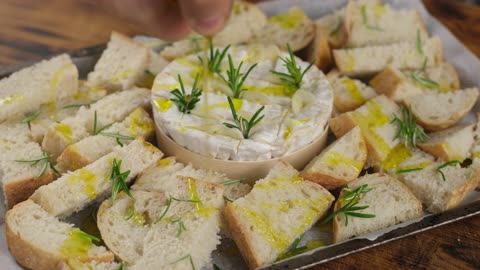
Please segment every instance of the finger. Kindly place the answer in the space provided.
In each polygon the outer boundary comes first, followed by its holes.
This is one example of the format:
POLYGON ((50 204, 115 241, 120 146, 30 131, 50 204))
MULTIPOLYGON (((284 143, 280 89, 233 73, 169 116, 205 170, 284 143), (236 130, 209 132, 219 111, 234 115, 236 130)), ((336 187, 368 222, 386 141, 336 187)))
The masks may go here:
POLYGON ((221 29, 227 20, 232 4, 232 0, 179 0, 180 9, 187 23, 192 29, 201 34, 208 35, 212 35, 221 29))
POLYGON ((171 40, 177 40, 187 35, 191 30, 186 22, 183 18, 177 1, 173 0, 123 0, 121 1, 110 1, 121 16, 140 26, 145 33, 157 36, 164 39, 171 40))

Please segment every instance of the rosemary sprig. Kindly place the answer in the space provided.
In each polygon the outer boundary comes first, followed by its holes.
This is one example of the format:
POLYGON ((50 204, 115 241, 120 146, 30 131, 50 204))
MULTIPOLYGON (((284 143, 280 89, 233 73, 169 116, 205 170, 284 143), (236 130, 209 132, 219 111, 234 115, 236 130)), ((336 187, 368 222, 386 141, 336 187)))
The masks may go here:
POLYGON ((219 74, 220 76, 227 84, 232 91, 234 99, 235 98, 241 98, 242 93, 247 90, 243 88, 243 84, 246 79, 250 73, 257 65, 258 64, 255 64, 251 66, 250 67, 245 74, 241 73, 240 73, 242 65, 243 65, 243 61, 241 62, 237 68, 236 69, 234 65, 230 53, 228 56, 229 69, 226 71, 227 75, 227 80, 223 75, 219 74))
POLYGON ((410 107, 401 106, 401 110, 403 121, 395 115, 391 123, 396 123, 398 127, 398 131, 394 139, 402 140, 407 147, 410 146, 416 149, 416 144, 417 140, 423 142, 427 140, 428 138, 427 134, 424 132, 423 128, 416 124, 416 120, 411 111, 410 107))
POLYGON ((423 170, 423 168, 412 168, 410 169, 397 170, 396 173, 397 174, 402 174, 409 173, 417 171, 423 170))
MULTIPOLYGON (((208 71, 212 73, 216 73, 220 72, 220 66, 226 54, 226 53, 230 47, 230 45, 229 45, 223 49, 223 52, 218 49, 213 50, 213 46, 211 42, 210 44, 209 51, 209 57, 207 60, 208 71)), ((198 57, 201 63, 203 64, 204 59, 200 56, 198 57)))
POLYGON ((178 223, 179 227, 176 235, 177 238, 181 235, 183 231, 186 231, 186 228, 184 223, 181 219, 177 219, 172 221, 174 223, 178 223))
POLYGON ((418 52, 422 55, 424 55, 422 39, 421 38, 421 33, 419 29, 417 29, 417 48, 418 52))
POLYGON ((128 135, 123 135, 118 132, 116 133, 101 132, 97 134, 103 136, 111 137, 116 139, 117 144, 123 147, 123 145, 120 140, 135 140, 135 137, 127 136, 128 135))
POLYGON ((225 200, 232 203, 233 202, 235 201, 229 198, 225 195, 223 195, 224 200, 225 200))
POLYGON ((79 231, 76 231, 76 234, 82 238, 86 239, 90 241, 93 241, 100 242, 100 239, 97 237, 93 235, 87 233, 81 230, 77 230, 79 231))
POLYGON ((283 84, 296 90, 300 88, 303 78, 306 73, 313 65, 312 63, 302 72, 301 68, 296 62, 295 57, 289 45, 287 44, 289 54, 289 58, 280 58, 284 62, 284 66, 287 68, 288 74, 286 73, 280 72, 273 70, 272 73, 278 75, 280 78, 280 80, 283 84))
POLYGON ((39 116, 41 112, 39 111, 35 111, 29 114, 24 118, 19 122, 23 124, 28 124, 39 116))
POLYGON ((367 214, 355 212, 356 211, 366 209, 370 207, 367 205, 361 206, 357 206, 360 199, 361 194, 364 194, 372 190, 372 189, 368 187, 368 184, 365 184, 353 190, 352 190, 347 187, 343 190, 347 192, 339 200, 342 207, 331 214, 321 222, 324 224, 333 219, 336 215, 343 214, 345 215, 345 226, 348 226, 348 216, 358 217, 363 218, 373 218, 376 216, 373 214, 367 214))
POLYGON ((228 180, 221 182, 221 184, 227 186, 227 185, 231 185, 239 183, 241 183, 242 180, 238 179, 230 179, 232 180, 228 180))
POLYGON ((187 255, 186 255, 171 263, 172 264, 174 264, 180 261, 187 259, 189 259, 189 261, 193 270, 196 270, 195 266, 193 262, 193 260, 190 254, 189 254, 187 255))
POLYGON ((248 120, 237 114, 236 110, 232 101, 230 97, 227 97, 228 101, 232 114, 234 120, 234 124, 229 123, 225 122, 223 124, 229 128, 234 128, 239 130, 242 134, 245 139, 248 139, 251 129, 261 121, 264 117, 264 115, 259 116, 261 115, 259 114, 264 110, 264 106, 260 107, 250 119, 251 120, 248 120))
POLYGON ((70 104, 62 107, 62 109, 78 108, 83 106, 87 106, 87 107, 91 104, 87 103, 83 103, 85 104, 79 103, 77 104, 70 104))
POLYGON ((104 130, 111 126, 113 123, 108 124, 101 128, 97 130, 98 126, 97 128, 97 112, 95 109, 94 114, 93 131, 93 135, 97 135, 104 130))
POLYGON ((419 72, 413 72, 411 75, 412 79, 419 84, 429 89, 439 89, 440 87, 440 85, 436 82, 430 79, 420 76, 419 72))
POLYGON ((54 166, 51 162, 48 154, 44 152, 42 157, 36 159, 30 160, 15 160, 16 162, 27 163, 31 163, 31 166, 34 166, 38 164, 39 162, 44 161, 44 163, 40 172, 36 175, 35 179, 41 178, 40 177, 46 172, 47 168, 49 168, 53 171, 58 174, 60 174, 59 172, 54 166))
POLYGON ((165 216, 170 208, 173 201, 184 202, 194 203, 198 203, 202 202, 200 200, 188 199, 182 199, 176 198, 171 195, 170 194, 169 199, 167 205, 167 206, 164 211, 156 221, 154 221, 154 225, 155 224, 161 221, 165 216))
POLYGON ((129 197, 133 198, 128 186, 127 187, 126 181, 130 173, 130 170, 127 171, 122 173, 120 171, 121 166, 122 162, 121 160, 117 161, 116 159, 113 159, 112 164, 112 171, 110 176, 110 180, 113 182, 112 187, 112 201, 114 202, 117 196, 122 189, 129 197))
POLYGON ((446 179, 445 175, 442 170, 444 168, 448 166, 454 166, 458 164, 461 164, 461 161, 457 160, 453 160, 449 161, 440 165, 440 166, 436 168, 436 171, 439 172, 444 182, 446 179))
POLYGON ((373 26, 368 23, 368 17, 366 11, 366 6, 364 5, 361 6, 361 11, 362 19, 364 26, 369 29, 379 31, 384 31, 383 29, 377 26, 373 26))
POLYGON ((189 114, 194 108, 196 104, 200 101, 200 97, 202 94, 202 90, 197 89, 197 85, 199 74, 198 76, 198 72, 193 83, 191 94, 186 94, 183 82, 180 75, 178 75, 180 86, 180 90, 177 88, 170 92, 176 97, 171 99, 170 100, 176 104, 179 110, 183 113, 189 114))

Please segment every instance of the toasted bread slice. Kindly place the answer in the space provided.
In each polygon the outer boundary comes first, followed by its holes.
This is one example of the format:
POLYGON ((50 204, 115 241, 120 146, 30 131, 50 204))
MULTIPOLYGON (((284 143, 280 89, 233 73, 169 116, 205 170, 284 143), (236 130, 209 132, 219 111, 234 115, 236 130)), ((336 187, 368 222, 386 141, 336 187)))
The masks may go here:
POLYGON ((121 162, 120 171, 123 172, 130 171, 128 177, 125 181, 128 185, 141 172, 148 167, 156 163, 163 156, 162 152, 152 145, 140 138, 136 140, 124 147, 115 149, 112 153, 106 155, 94 162, 81 169, 64 174, 57 180, 36 190, 31 199, 42 206, 46 211, 55 216, 60 217, 66 217, 75 212, 77 212, 96 201, 100 201, 110 195, 112 186, 112 182, 109 178, 112 172, 112 164, 114 159, 121 162))
POLYGON ((368 76, 379 72, 389 65, 402 70, 407 69, 421 69, 424 65, 426 59, 426 67, 432 67, 441 63, 443 56, 441 41, 437 36, 424 41, 420 48, 415 42, 402 42, 389 45, 380 45, 367 47, 348 49, 341 49, 333 50, 333 54, 336 65, 341 74, 349 76, 368 76))
POLYGON ((448 161, 457 160, 462 161, 469 157, 471 148, 474 142, 474 130, 473 132, 474 124, 468 125, 457 126, 444 130, 429 134, 429 139, 424 143, 417 144, 419 147, 426 152, 444 161, 448 161))
POLYGON ((378 94, 383 94, 398 102, 399 101, 403 101, 405 98, 421 94, 426 90, 432 90, 444 92, 459 89, 459 80, 458 75, 454 67, 448 63, 442 63, 437 66, 428 68, 424 70, 408 71, 403 72, 396 68, 389 66, 379 73, 370 82, 370 84, 378 94))
POLYGON ((480 180, 480 176, 479 169, 474 166, 467 168, 463 168, 459 165, 447 166, 437 162, 421 170, 403 174, 401 174, 399 179, 418 197, 431 213, 437 213, 452 209, 462 202, 465 197, 476 187, 480 180), (444 174, 446 180, 443 180, 442 175, 440 171, 444 174), (442 165, 446 166, 442 169, 442 165))
POLYGON ((375 90, 359 80, 349 78, 345 76, 342 76, 335 70, 329 73, 327 77, 332 86, 334 95, 334 105, 337 112, 341 113, 349 111, 354 110, 364 104, 368 100, 376 96, 375 90))
POLYGON ((146 70, 150 60, 150 56, 149 49, 142 44, 124 35, 117 32, 112 32, 111 36, 106 48, 97 62, 93 71, 88 74, 88 83, 93 86, 100 86, 106 88, 111 92, 119 90, 124 90, 131 89, 135 84, 141 80, 146 70))
POLYGON ((26 268, 40 270, 48 270, 57 269, 61 262, 70 258, 79 260, 81 262, 95 261, 100 262, 109 262, 114 260, 113 254, 101 246, 94 245, 91 238, 80 230, 75 228, 70 224, 62 222, 47 212, 31 200, 27 200, 18 204, 12 209, 7 212, 5 222, 7 244, 11 253, 15 258, 17 262, 26 268))
POLYGON ((148 141, 153 137, 154 131, 154 124, 148 113, 142 108, 138 108, 122 121, 114 124, 110 127, 104 130, 101 134, 87 137, 74 144, 67 147, 57 160, 57 165, 64 170, 68 170, 73 171, 83 167, 89 164, 112 151, 117 145, 129 144, 133 138, 142 137, 148 141), (115 134, 119 135, 119 141, 117 142, 116 138, 110 136, 115 136, 115 134), (123 137, 128 139, 120 139, 123 137))
POLYGON ((292 166, 283 162, 278 162, 264 179, 257 181, 251 192, 245 196, 226 206, 224 213, 227 225, 249 268, 254 269, 274 262, 278 256, 285 252, 295 239, 310 228, 329 208, 334 198, 326 189, 312 182, 303 180, 292 166))
POLYGON ((328 190, 336 189, 345 185, 357 178, 364 166, 367 159, 367 150, 365 141, 362 136, 360 128, 357 126, 340 138, 331 144, 325 149, 314 159, 309 163, 301 174, 303 178, 321 185, 328 190))
POLYGON ((416 118, 419 124, 427 130, 435 131, 447 128, 451 126, 463 118, 474 106, 479 94, 477 87, 451 92, 442 93, 429 91, 422 94, 404 99, 404 103, 408 106, 410 106, 413 114, 416 118), (435 104, 435 106, 427 106, 427 104, 435 104))

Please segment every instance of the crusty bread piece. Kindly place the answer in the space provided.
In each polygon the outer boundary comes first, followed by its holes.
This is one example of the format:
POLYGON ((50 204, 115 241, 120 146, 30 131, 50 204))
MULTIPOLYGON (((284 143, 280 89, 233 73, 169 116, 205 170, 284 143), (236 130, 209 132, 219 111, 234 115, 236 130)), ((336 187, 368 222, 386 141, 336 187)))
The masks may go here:
POLYGON ((376 94, 375 90, 362 82, 362 81, 343 76, 340 75, 337 70, 333 70, 326 76, 332 86, 334 95, 334 105, 337 112, 341 113, 349 111, 354 110, 365 103, 369 99, 374 97, 376 94))
POLYGON ((8 77, 0 80, 0 123, 13 117, 35 111, 39 109, 41 105, 48 104, 53 107, 56 103, 74 95, 77 91, 78 87, 78 70, 70 58, 66 53, 47 60, 42 61, 32 66, 23 69, 14 73, 8 77))
POLYGON ((309 163, 301 174, 303 178, 321 185, 327 189, 331 190, 345 185, 357 178, 364 166, 367 159, 367 150, 365 141, 362 136, 360 128, 357 126, 340 138, 331 144, 309 163))
POLYGON ((398 102, 408 97, 420 94, 425 90, 447 91, 459 89, 460 85, 458 75, 454 67, 450 64, 445 62, 434 67, 426 68, 425 71, 420 70, 412 71, 401 71, 395 67, 389 66, 375 76, 370 82, 370 84, 378 94, 383 94, 398 102), (415 78, 421 79, 425 78, 437 84, 439 88, 430 89, 426 85, 421 83, 415 78))
POLYGON ((439 213, 454 208, 476 187, 480 180, 480 173, 479 168, 472 166, 468 168, 463 168, 459 165, 451 166, 447 166, 440 170, 445 174, 445 182, 442 178, 437 168, 443 164, 437 162, 419 171, 401 174, 399 178, 422 202, 427 208, 427 210, 433 213, 439 213))
MULTIPOLYGON (((243 1, 235 1, 233 5, 232 11, 227 22, 222 30, 214 35, 212 42, 215 46, 219 46, 236 45, 245 43, 252 38, 252 36, 260 32, 263 27, 267 24, 267 20, 266 16, 263 12, 257 5, 243 1)), ((160 54, 163 58, 171 61, 177 58, 183 57, 189 54, 198 52, 204 48, 205 44, 205 39, 200 35, 196 34, 192 34, 182 40, 174 42, 171 46, 166 47, 160 54)))
POLYGON ((16 204, 27 199, 39 187, 49 183, 54 180, 57 176, 49 167, 46 170, 40 177, 36 178, 41 172, 46 161, 42 161, 32 166, 31 162, 19 162, 16 160, 35 160, 43 157, 43 152, 39 144, 31 139, 27 124, 6 122, 0 125, 1 132, 0 135, 0 178, 2 183, 5 201, 8 210, 16 204))
POLYGON ((95 111, 97 112, 97 130, 105 126, 124 119, 133 111, 138 107, 147 108, 150 106, 150 91, 146 89, 136 88, 126 91, 116 92, 105 97, 93 104, 88 108, 82 107, 75 116, 67 118, 55 125, 49 127, 42 142, 42 148, 51 155, 55 161, 66 147, 81 140, 86 137, 93 134, 94 119, 95 111))
POLYGON ((470 125, 465 125, 457 126, 444 130, 428 134, 429 137, 427 141, 423 143, 419 143, 418 146, 424 151, 444 161, 458 160, 462 161, 469 157, 471 148, 474 142, 474 134, 473 130, 474 126, 473 124, 470 125))
POLYGON ((149 49, 142 44, 124 35, 117 32, 112 32, 111 36, 106 48, 97 62, 93 71, 88 74, 88 83, 93 86, 99 86, 104 87, 111 92, 111 91, 131 89, 136 83, 140 81, 146 70, 150 60, 150 56, 149 49))
MULTIPOLYGON (((116 138, 99 134, 100 135, 90 136, 85 138, 67 147, 57 160, 57 165, 64 170, 68 170, 73 171, 89 164, 112 151, 118 144, 116 138)), ((131 137, 132 138, 142 137, 148 141, 153 137, 154 131, 154 124, 148 113, 143 108, 139 108, 134 111, 126 118, 122 122, 118 122, 103 131, 103 133, 110 134, 118 134, 131 137)), ((126 140, 120 139, 120 144, 129 144, 132 140, 126 140)))
POLYGON ((403 143, 399 143, 392 149, 386 159, 382 163, 378 165, 376 169, 390 174, 395 176, 395 175, 409 172, 411 169, 415 170, 424 168, 434 163, 435 159, 432 155, 428 154, 417 148, 408 147, 403 143))
POLYGON ((369 3, 371 4, 359 3, 355 1, 350 1, 345 9, 344 46, 349 48, 370 46, 375 45, 385 45, 400 42, 416 42, 419 34, 422 41, 429 37, 422 19, 417 10, 411 9, 407 9, 401 10, 393 9, 388 5, 369 3))
POLYGON ((400 118, 399 108, 397 104, 383 95, 372 98, 363 105, 354 111, 343 113, 329 120, 329 125, 334 134, 338 137, 343 135, 353 128, 358 125, 366 142, 368 151, 368 164, 374 166, 381 164, 388 156, 390 152, 399 142, 395 138, 398 129, 396 125, 391 122, 396 114, 400 118))
POLYGON ((423 93, 423 94, 405 98, 404 103, 408 106, 410 106, 413 114, 416 118, 418 123, 427 130, 435 131, 447 128, 451 126, 463 118, 474 106, 479 94, 477 87, 451 92, 442 93, 430 91, 423 93), (425 104, 436 104, 433 106, 428 106, 425 104))
MULTIPOLYGON (((335 243, 347 240, 347 239, 362 235, 417 218, 421 217, 423 213, 421 203, 407 187, 393 177, 386 174, 381 174, 377 173, 363 176, 352 182, 347 186, 351 191, 364 185, 368 185, 372 190, 359 196, 358 206, 368 205, 366 209, 355 211, 357 213, 372 214, 376 216, 372 218, 360 218, 352 216, 348 216, 348 224, 346 224, 346 216, 343 214, 336 215, 333 220, 333 238, 335 243)), ((342 207, 342 200, 336 200, 334 210, 336 211, 342 207)), ((339 197, 345 196, 346 191, 342 190, 339 197)))
POLYGON ((133 200, 123 193, 113 204, 111 200, 105 201, 101 206, 98 213, 98 225, 103 238, 109 248, 120 258, 129 265, 129 269, 187 269, 191 266, 189 259, 179 260, 185 256, 190 256, 195 269, 201 269, 211 262, 211 253, 216 247, 220 243, 218 233, 220 229, 220 211, 223 207, 223 187, 217 184, 209 183, 189 177, 178 177, 174 176, 165 181, 165 185, 172 190, 167 192, 132 190, 133 200), (125 218, 133 209, 133 216, 129 219, 125 218))
POLYGON ((317 24, 315 24, 315 33, 314 38, 307 48, 307 58, 308 62, 313 63, 321 70, 324 72, 328 72, 333 64, 333 59, 331 53, 329 41, 329 34, 328 29, 324 28, 317 24))
POLYGON ((342 74, 349 76, 365 76, 372 75, 381 71, 389 65, 398 68, 402 70, 407 69, 421 69, 427 58, 426 67, 436 66, 442 62, 442 48, 440 39, 437 37, 425 40, 422 44, 420 52, 416 43, 408 42, 402 42, 389 45, 380 45, 367 47, 348 49, 341 49, 333 50, 334 59, 337 67, 342 74))
POLYGON ((251 192, 245 196, 226 206, 224 214, 227 225, 249 268, 254 269, 274 262, 278 256, 285 252, 295 239, 311 227, 329 208, 334 198, 326 189, 312 182, 303 180, 292 166, 284 162, 278 162, 264 179, 257 181, 251 192))
POLYGON ((58 268, 58 270, 120 270, 121 264, 114 262, 98 262, 94 261, 88 262, 80 262, 79 260, 73 259, 68 259, 68 260, 61 262, 58 268))
POLYGON ((250 43, 274 44, 285 51, 288 44, 293 51, 298 51, 304 48, 313 40, 315 33, 315 29, 314 24, 309 17, 305 14, 303 10, 298 7, 294 6, 286 13, 273 16, 268 19, 268 23, 253 37, 250 43))
POLYGON ((52 216, 41 207, 30 200, 27 200, 18 204, 12 209, 7 212, 5 222, 7 244, 11 253, 15 258, 18 263, 27 268, 38 270, 49 270, 56 269, 61 262, 70 258, 74 258, 80 261, 85 262, 94 260, 100 262, 108 262, 114 260, 113 254, 101 246, 94 245, 91 240, 86 237, 82 231, 73 227, 73 225, 59 221, 56 217, 52 216))
POLYGON ((109 195, 112 187, 112 182, 109 178, 112 171, 112 166, 113 160, 122 161, 120 168, 121 172, 130 171, 126 183, 130 183, 142 171, 156 162, 162 157, 163 153, 155 147, 140 138, 121 148, 119 147, 109 154, 103 157, 81 169, 64 174, 57 180, 36 190, 31 199, 42 206, 46 211, 55 216, 60 217, 66 217, 73 213, 78 211, 91 204, 96 200, 100 201, 109 195))

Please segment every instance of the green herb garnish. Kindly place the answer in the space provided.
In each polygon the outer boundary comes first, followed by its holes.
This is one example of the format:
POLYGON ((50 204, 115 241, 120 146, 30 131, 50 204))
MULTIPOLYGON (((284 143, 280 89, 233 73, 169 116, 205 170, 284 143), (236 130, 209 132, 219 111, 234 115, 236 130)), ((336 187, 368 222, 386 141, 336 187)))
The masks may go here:
POLYGON ((264 115, 259 116, 261 115, 259 114, 264 110, 264 106, 260 107, 251 118, 252 119, 248 120, 237 114, 236 110, 232 101, 230 97, 227 97, 230 108, 232 113, 234 124, 231 124, 226 122, 222 123, 229 128, 234 128, 239 130, 242 134, 245 139, 248 139, 251 129, 261 121, 264 117, 264 115))
POLYGON ((436 82, 427 78, 423 77, 422 78, 418 72, 413 72, 411 76, 413 80, 422 86, 429 89, 439 89, 440 87, 440 85, 436 82))
POLYGON ((177 219, 172 221, 174 223, 178 223, 179 227, 176 235, 177 238, 181 235, 183 231, 186 231, 186 229, 185 225, 181 219, 177 219))
POLYGON ((79 103, 77 104, 70 104, 62 107, 62 109, 78 108, 82 107, 83 106, 88 106, 91 104, 87 103, 83 104, 79 103))
POLYGON ((29 114, 23 119, 19 122, 23 124, 28 124, 39 116, 41 112, 40 111, 36 111, 34 112, 33 112, 29 114))
POLYGON ((402 174, 409 173, 417 171, 423 170, 423 168, 411 168, 413 169, 408 169, 398 170, 397 169, 396 174, 402 174))
POLYGON ((160 222, 165 216, 170 208, 173 201, 185 202, 194 203, 201 203, 201 201, 200 200, 188 199, 182 199, 176 198, 171 195, 170 194, 168 201, 167 206, 164 211, 160 216, 154 223, 154 224, 160 222))
POLYGON ((119 267, 118 266, 117 270, 124 270, 124 265, 122 262, 119 267))
POLYGON ((176 104, 179 110, 183 113, 189 114, 194 108, 196 104, 200 101, 200 97, 202 94, 202 90, 197 89, 197 84, 199 76, 197 72, 192 89, 190 94, 186 94, 183 82, 180 75, 178 75, 180 86, 180 90, 177 88, 170 92, 176 97, 171 99, 170 100, 176 104))
POLYGON ((122 162, 121 160, 118 161, 114 158, 112 162, 112 171, 110 176, 110 180, 113 182, 112 185, 112 201, 114 202, 117 196, 122 189, 127 195, 133 199, 133 197, 126 183, 126 181, 131 171, 129 170, 125 172, 121 173, 120 170, 122 162))
POLYGON ((135 212, 135 210, 134 206, 130 206, 127 210, 128 211, 126 217, 125 215, 125 220, 129 220, 130 219, 134 216, 135 212))
POLYGON ((331 214, 321 222, 325 224, 339 214, 345 214, 345 226, 348 226, 348 216, 358 217, 363 218, 373 218, 376 216, 373 214, 367 214, 355 212, 356 211, 366 209, 370 207, 367 205, 361 206, 357 206, 360 199, 361 194, 365 194, 373 189, 368 187, 368 184, 365 184, 353 190, 352 190, 347 187, 342 190, 346 192, 339 200, 342 207, 331 214))
POLYGON ((58 174, 60 174, 59 172, 54 166, 51 162, 48 154, 44 152, 42 157, 38 158, 39 159, 27 160, 15 160, 16 162, 27 163, 31 163, 31 166, 34 166, 38 164, 39 162, 44 161, 44 163, 41 170, 37 175, 35 178, 36 179, 40 178, 46 171, 48 167, 49 168, 53 171, 58 174))
POLYGON ((172 264, 174 264, 180 261, 187 259, 189 259, 189 261, 193 270, 196 270, 195 266, 193 262, 193 260, 190 254, 189 254, 187 255, 186 255, 171 263, 172 264))
POLYGON ((364 5, 361 6, 361 11, 362 19, 364 26, 369 29, 379 31, 384 31, 383 29, 377 26, 373 26, 368 23, 368 19, 366 11, 366 6, 364 5))
POLYGON ((235 201, 231 199, 224 195, 223 194, 223 198, 227 201, 229 202, 233 202, 235 201))
POLYGON ((100 242, 100 239, 97 237, 89 234, 83 231, 79 230, 75 232, 77 233, 76 234, 80 237, 88 240, 92 242, 93 241, 100 242))
POLYGON ((229 68, 226 72, 227 74, 227 78, 229 79, 225 79, 221 74, 219 74, 220 76, 227 84, 232 91, 234 99, 235 98, 241 98, 242 93, 247 90, 243 88, 243 84, 246 79, 250 73, 256 66, 258 64, 255 64, 251 66, 250 67, 245 74, 241 73, 240 73, 242 65, 243 65, 243 60, 236 69, 234 65, 230 54, 228 56, 229 68))
POLYGON ((421 37, 421 33, 419 29, 417 29, 417 49, 420 54, 424 55, 423 46, 421 37))
MULTIPOLYGON (((226 54, 226 53, 230 47, 230 45, 229 45, 223 49, 223 52, 218 49, 213 50, 213 46, 211 42, 210 44, 209 51, 209 57, 207 60, 208 65, 208 69, 212 74, 220 72, 220 66, 226 54)), ((202 64, 204 60, 199 56, 198 58, 202 64)))
POLYGON ((229 180, 221 182, 221 184, 226 186, 229 185, 240 183, 241 183, 242 180, 236 179, 231 179, 233 180, 229 180))
POLYGON ((97 130, 98 126, 97 128, 97 112, 95 109, 94 114, 93 131, 93 135, 97 135, 104 130, 111 126, 113 123, 108 124, 101 128, 97 130))
POLYGON ((288 73, 279 72, 274 70, 270 72, 279 76, 282 83, 288 87, 298 90, 300 88, 303 78, 306 73, 313 65, 312 63, 302 72, 301 68, 296 62, 295 57, 289 45, 287 44, 289 54, 289 58, 280 58, 284 63, 284 65, 287 69, 288 73))
POLYGON ((115 138, 117 143, 118 144, 123 147, 123 145, 120 140, 135 140, 135 137, 133 137, 125 135, 120 134, 119 132, 115 133, 114 133, 101 132, 97 134, 103 136, 111 137, 115 138))
POLYGON ((444 168, 448 166, 454 166, 458 164, 461 164, 461 161, 457 160, 452 160, 442 164, 442 165, 436 168, 436 171, 439 172, 444 182, 446 179, 445 175, 442 170, 444 168))
POLYGON ((416 124, 416 120, 411 111, 410 107, 401 106, 401 111, 403 120, 394 115, 394 120, 393 118, 392 123, 396 123, 398 127, 398 131, 394 139, 398 139, 402 141, 406 147, 410 146, 411 147, 416 148, 416 144, 417 140, 423 142, 427 140, 428 138, 427 134, 424 132, 423 128, 416 124))

